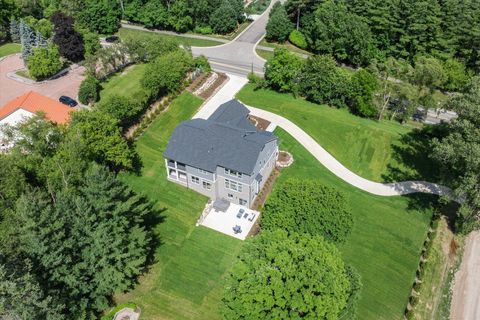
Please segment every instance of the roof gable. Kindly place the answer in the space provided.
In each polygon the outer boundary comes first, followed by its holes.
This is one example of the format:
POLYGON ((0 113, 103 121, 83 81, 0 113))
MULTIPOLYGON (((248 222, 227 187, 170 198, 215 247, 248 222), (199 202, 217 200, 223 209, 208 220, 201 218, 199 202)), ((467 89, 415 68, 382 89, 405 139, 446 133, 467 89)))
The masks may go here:
POLYGON ((219 166, 224 167, 247 174, 251 174, 255 167, 258 157, 266 144, 277 139, 272 133, 259 131, 249 123, 247 117, 249 110, 235 100, 235 104, 229 102, 227 107, 221 106, 220 112, 216 112, 208 119, 195 119, 183 122, 175 129, 164 153, 165 157, 188 165, 212 172, 219 166), (246 110, 228 110, 224 108, 237 108, 239 105, 246 110), (243 121, 248 122, 250 126, 242 125, 243 121))

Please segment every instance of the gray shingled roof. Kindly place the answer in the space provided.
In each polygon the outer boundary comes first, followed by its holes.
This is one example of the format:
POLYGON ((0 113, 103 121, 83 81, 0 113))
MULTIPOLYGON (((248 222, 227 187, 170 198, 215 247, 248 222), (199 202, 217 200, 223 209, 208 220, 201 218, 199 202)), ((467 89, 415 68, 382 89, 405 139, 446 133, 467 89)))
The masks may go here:
POLYGON ((233 100, 220 106, 209 119, 195 119, 183 122, 176 127, 164 153, 164 157, 195 167, 212 172, 219 166, 225 167, 246 174, 252 174, 259 155, 266 143, 277 139, 271 132, 259 131, 247 120, 248 109, 237 101, 233 100))

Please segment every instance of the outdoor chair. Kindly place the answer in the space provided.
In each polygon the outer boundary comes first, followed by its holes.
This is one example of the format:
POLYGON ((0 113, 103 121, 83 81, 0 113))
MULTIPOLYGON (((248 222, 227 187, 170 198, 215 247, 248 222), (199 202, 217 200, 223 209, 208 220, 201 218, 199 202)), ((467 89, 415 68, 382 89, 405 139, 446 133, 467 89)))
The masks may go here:
POLYGON ((250 217, 249 216, 248 221, 253 221, 256 216, 255 212, 254 214, 253 212, 250 217))

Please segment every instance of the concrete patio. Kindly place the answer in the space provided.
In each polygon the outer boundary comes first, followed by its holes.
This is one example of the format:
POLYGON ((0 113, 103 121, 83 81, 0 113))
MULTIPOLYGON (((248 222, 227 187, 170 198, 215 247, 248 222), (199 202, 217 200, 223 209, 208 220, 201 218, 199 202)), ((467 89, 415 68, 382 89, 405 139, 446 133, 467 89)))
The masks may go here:
POLYGON ((244 241, 258 218, 260 213, 258 211, 252 210, 246 207, 231 203, 227 210, 225 212, 217 210, 211 205, 208 204, 199 222, 199 224, 244 241), (237 215, 240 209, 245 210, 241 218, 237 218, 237 215), (233 228, 238 225, 242 231, 239 233, 235 233, 233 228))

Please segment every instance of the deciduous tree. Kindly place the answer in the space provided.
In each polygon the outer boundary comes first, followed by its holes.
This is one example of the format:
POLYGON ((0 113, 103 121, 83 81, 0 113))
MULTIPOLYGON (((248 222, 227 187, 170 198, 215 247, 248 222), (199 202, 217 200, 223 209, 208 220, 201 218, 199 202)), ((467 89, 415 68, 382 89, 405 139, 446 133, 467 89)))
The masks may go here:
POLYGON ((227 281, 223 301, 223 314, 226 319, 293 319, 297 318, 316 319, 336 319, 346 306, 352 287, 347 275, 347 271, 338 251, 334 245, 329 243, 319 236, 292 234, 288 235, 286 231, 277 230, 272 232, 264 231, 259 235, 247 241, 227 281))

